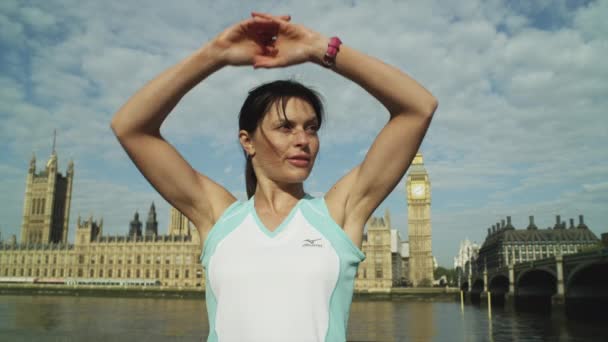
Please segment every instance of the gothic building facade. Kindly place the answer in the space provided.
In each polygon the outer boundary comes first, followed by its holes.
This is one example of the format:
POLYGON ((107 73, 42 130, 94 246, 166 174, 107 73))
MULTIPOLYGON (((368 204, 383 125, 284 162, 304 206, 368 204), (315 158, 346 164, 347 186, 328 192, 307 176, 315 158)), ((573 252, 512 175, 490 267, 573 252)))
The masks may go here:
POLYGON ((26 185, 21 232, 21 242, 26 243, 42 244, 57 243, 67 243, 68 226, 74 168, 74 164, 70 160, 65 176, 59 172, 56 152, 54 148, 44 170, 36 173, 36 157, 32 157, 26 179, 26 185))
POLYGON ((408 172, 406 183, 406 188, 408 208, 408 229, 409 251, 409 280, 414 287, 423 286, 432 286, 433 278, 434 264, 432 250, 431 217, 431 183, 427 172, 424 166, 422 153, 418 153, 414 158, 408 172))
POLYGON ((477 272, 482 272, 485 267, 492 269, 506 266, 510 263, 517 263, 548 258, 559 254, 563 255, 580 252, 588 248, 598 247, 600 240, 587 226, 584 222, 584 217, 580 214, 578 226, 571 217, 569 227, 557 214, 555 226, 544 229, 539 229, 534 222, 534 216, 530 216, 528 226, 520 230, 513 226, 510 216, 494 225, 488 229, 488 234, 476 257, 473 262, 477 272))
POLYGON ((65 177, 57 172, 57 156, 54 150, 43 172, 36 173, 35 157, 30 163, 26 184, 26 192, 20 243, 15 239, 0 243, 0 277, 43 278, 50 282, 57 282, 70 278, 85 279, 98 285, 119 283, 123 280, 139 280, 170 288, 202 289, 204 285, 202 266, 200 262, 201 244, 197 230, 192 228, 187 219, 178 211, 172 208, 168 235, 158 235, 158 224, 155 207, 152 202, 144 227, 137 212, 122 236, 103 236, 103 219, 95 220, 91 217, 85 220, 78 218, 76 228, 74 243, 70 244, 67 240, 70 202, 74 169, 71 161, 65 177))

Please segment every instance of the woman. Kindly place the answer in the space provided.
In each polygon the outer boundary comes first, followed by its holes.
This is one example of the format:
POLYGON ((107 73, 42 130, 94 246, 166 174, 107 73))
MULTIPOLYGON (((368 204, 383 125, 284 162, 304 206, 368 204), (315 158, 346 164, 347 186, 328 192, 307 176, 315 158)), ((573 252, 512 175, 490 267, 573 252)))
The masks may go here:
POLYGON ((202 259, 206 274, 206 301, 210 323, 209 341, 345 341, 355 273, 359 263, 365 258, 360 249, 365 221, 403 177, 425 134, 437 105, 435 98, 419 84, 395 68, 302 26, 291 23, 289 16, 275 16, 253 12, 251 18, 230 27, 184 60, 162 73, 136 93, 114 116, 111 126, 123 147, 142 173, 167 201, 190 219, 199 231, 204 245, 202 259), (239 140, 247 159, 246 179, 249 201, 239 201, 222 186, 192 168, 160 134, 160 126, 169 113, 189 90, 223 67, 248 65, 257 68, 284 67, 307 62, 319 64, 357 83, 382 103, 390 114, 389 120, 370 148, 363 162, 348 173, 320 198, 312 198, 305 193, 303 183, 311 172, 319 147, 317 131, 322 122, 322 105, 316 93, 294 81, 279 81, 263 85, 251 91, 241 110, 239 140))

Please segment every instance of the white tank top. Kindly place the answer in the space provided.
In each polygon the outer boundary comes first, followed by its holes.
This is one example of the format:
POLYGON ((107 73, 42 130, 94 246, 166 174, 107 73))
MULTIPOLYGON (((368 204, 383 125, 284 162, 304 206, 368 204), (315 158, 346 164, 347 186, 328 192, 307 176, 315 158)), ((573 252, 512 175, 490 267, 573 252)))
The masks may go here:
POLYGON ((236 341, 266 342, 327 341, 345 341, 355 277, 359 263, 365 259, 364 255, 330 216, 324 198, 314 198, 307 195, 297 203, 285 220, 272 232, 265 227, 255 212, 253 197, 248 201, 234 203, 225 211, 209 233, 205 241, 201 258, 205 272, 206 300, 210 329, 207 341, 231 342, 236 341))

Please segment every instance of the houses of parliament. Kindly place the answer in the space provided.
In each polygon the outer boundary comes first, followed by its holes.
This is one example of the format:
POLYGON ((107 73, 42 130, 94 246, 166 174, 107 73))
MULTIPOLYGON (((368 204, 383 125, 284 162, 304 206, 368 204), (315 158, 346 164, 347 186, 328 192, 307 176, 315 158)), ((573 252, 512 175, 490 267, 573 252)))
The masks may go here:
MULTIPOLYGON (((44 279, 51 283, 55 282, 69 284, 65 279, 78 279, 83 282, 71 284, 117 285, 130 286, 153 285, 171 289, 204 290, 204 271, 200 260, 202 249, 198 232, 180 212, 171 207, 168 234, 159 234, 156 209, 153 202, 143 223, 136 211, 132 221, 125 225, 125 234, 113 236, 103 234, 103 218, 76 218, 74 243, 68 243, 69 223, 74 174, 74 163, 70 161, 64 176, 59 170, 55 147, 43 170, 37 172, 35 155, 31 159, 27 173, 20 241, 14 236, 5 241, 0 241, 0 279, 44 279)), ((395 286, 429 286, 433 278, 433 259, 431 251, 430 206, 430 182, 422 161, 422 155, 418 154, 414 159, 407 180, 409 242, 401 240, 398 230, 392 229, 389 211, 382 217, 372 217, 368 222, 362 248, 367 258, 359 266, 355 282, 355 291, 388 291, 395 286)))

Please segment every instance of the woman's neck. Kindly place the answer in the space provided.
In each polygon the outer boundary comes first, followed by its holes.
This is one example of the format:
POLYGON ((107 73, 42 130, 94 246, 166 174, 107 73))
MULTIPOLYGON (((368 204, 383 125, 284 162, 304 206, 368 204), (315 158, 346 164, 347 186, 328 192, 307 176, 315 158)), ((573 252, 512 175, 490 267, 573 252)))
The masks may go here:
POLYGON ((274 213, 278 213, 289 212, 298 201, 305 196, 305 194, 302 183, 294 184, 281 185, 274 183, 259 182, 257 185, 254 197, 255 207, 261 210, 274 213))

